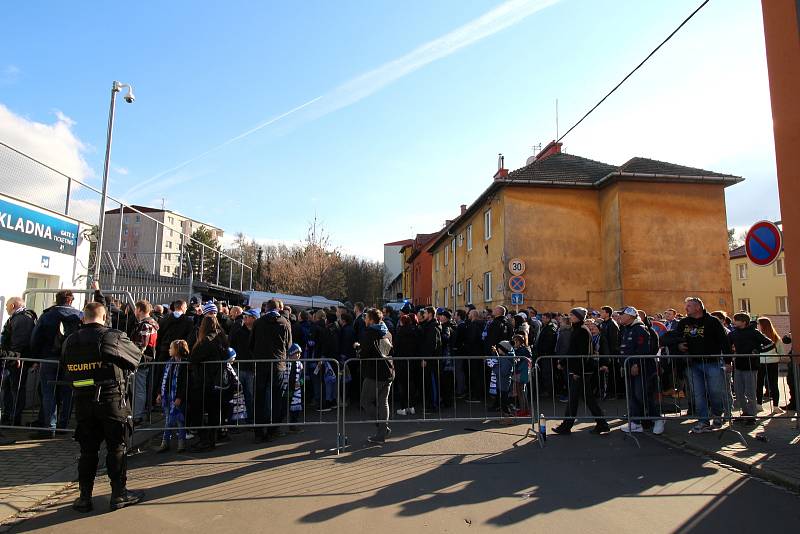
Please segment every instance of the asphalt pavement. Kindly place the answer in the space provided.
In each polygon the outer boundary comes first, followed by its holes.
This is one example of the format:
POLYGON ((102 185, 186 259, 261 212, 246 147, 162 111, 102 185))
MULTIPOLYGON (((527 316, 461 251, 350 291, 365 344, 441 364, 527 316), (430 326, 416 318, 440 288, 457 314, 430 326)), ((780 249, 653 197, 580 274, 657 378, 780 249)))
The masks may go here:
POLYGON ((289 436, 267 447, 253 444, 249 433, 242 433, 213 452, 201 455, 147 453, 131 458, 129 487, 147 491, 144 503, 108 514, 108 479, 98 477, 95 492, 95 512, 82 516, 69 508, 76 491, 67 492, 38 515, 9 528, 11 532, 183 532, 271 532, 276 531, 341 533, 406 532, 483 532, 502 528, 504 532, 542 531, 618 533, 792 531, 800 522, 800 497, 790 491, 644 435, 639 449, 618 430, 602 437, 588 434, 589 425, 580 425, 571 436, 549 436, 544 449, 525 436, 525 427, 493 424, 438 424, 434 427, 421 424, 395 424, 393 438, 384 446, 367 445, 368 425, 349 427, 352 447, 338 456, 327 449, 332 445, 329 428, 289 436))

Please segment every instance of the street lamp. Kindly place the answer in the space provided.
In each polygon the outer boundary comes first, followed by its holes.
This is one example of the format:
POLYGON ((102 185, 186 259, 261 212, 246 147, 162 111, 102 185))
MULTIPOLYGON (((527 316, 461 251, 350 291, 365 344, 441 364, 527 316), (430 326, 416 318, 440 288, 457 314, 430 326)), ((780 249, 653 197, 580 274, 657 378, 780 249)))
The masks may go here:
MULTIPOLYGON (((106 150, 105 155, 100 212, 99 228, 98 233, 98 241, 95 253, 95 260, 94 281, 99 280, 101 255, 104 233, 105 205, 106 205, 112 136, 115 110, 115 100, 116 94, 124 88, 127 88, 127 92, 123 99, 128 103, 133 103, 135 99, 131 85, 114 81, 112 86, 110 106, 108 122, 106 150)), ((122 221, 122 209, 120 209, 120 218, 119 223, 121 229, 122 221)))

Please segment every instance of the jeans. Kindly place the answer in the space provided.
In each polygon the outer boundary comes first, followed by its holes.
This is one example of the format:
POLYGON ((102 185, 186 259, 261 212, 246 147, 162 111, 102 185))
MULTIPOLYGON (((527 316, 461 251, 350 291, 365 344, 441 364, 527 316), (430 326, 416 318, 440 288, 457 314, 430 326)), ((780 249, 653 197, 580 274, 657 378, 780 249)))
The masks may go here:
POLYGON ((138 368, 135 375, 134 394, 134 419, 144 419, 147 411, 147 407, 149 400, 148 383, 152 366, 144 365, 138 368))
POLYGON ((758 414, 759 409, 756 403, 756 387, 757 371, 745 370, 735 370, 734 381, 736 404, 741 410, 743 416, 754 416, 758 414))
POLYGON ((40 367, 40 378, 41 382, 43 426, 48 427, 53 430, 57 428, 64 429, 68 427, 69 421, 71 415, 72 391, 70 387, 53 385, 51 381, 59 380, 63 378, 63 372, 60 371, 60 365, 56 360, 51 363, 42 363, 40 367), (60 410, 57 410, 60 404, 60 410))
POLYGON ((255 375, 253 370, 249 369, 242 369, 243 366, 240 363, 239 375, 239 379, 242 387, 242 391, 244 396, 247 415, 244 422, 247 424, 252 424, 254 420, 253 415, 254 401, 253 394, 255 375))
POLYGON ((657 396, 659 392, 658 374, 644 365, 639 375, 635 376, 628 375, 629 401, 629 413, 631 420, 641 424, 637 417, 660 417, 661 413, 659 404, 657 400, 657 396))
POLYGON ((175 429, 179 440, 186 440, 185 419, 182 409, 173 405, 173 406, 164 408, 164 412, 166 423, 166 428, 163 435, 163 441, 170 443, 172 433, 175 429))
POLYGON ((361 395, 361 406, 365 411, 369 419, 375 419, 378 430, 378 436, 385 438, 388 430, 389 408, 388 400, 392 381, 377 381, 371 378, 365 378, 362 384, 361 395))
POLYGON ((717 417, 725 416, 729 410, 725 405, 726 386, 724 382, 725 374, 721 362, 710 363, 704 362, 691 362, 689 369, 689 377, 695 411, 699 421, 708 424, 710 415, 717 417))

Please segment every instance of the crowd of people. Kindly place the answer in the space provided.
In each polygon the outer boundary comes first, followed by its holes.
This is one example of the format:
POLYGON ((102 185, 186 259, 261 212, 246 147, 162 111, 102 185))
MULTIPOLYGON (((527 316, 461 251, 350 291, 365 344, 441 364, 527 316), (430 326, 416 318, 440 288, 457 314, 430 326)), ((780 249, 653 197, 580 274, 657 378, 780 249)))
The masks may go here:
MULTIPOLYGON (((600 401, 611 398, 627 399, 628 422, 621 429, 626 432, 665 431, 661 402, 665 397, 686 397, 696 422, 691 432, 704 433, 721 427, 735 404, 741 412, 741 424, 754 425, 764 400, 769 399, 772 413, 794 409, 797 397, 792 374, 787 380, 791 398, 781 407, 778 369, 790 353, 791 336, 780 336, 767 317, 753 319, 746 313, 708 312, 700 298, 687 298, 683 315, 672 309, 652 315, 628 306, 618 310, 605 306, 595 311, 577 306, 568 313, 540 312, 532 307, 513 313, 503 306, 480 310, 472 306, 456 310, 430 307, 374 308, 358 302, 351 307, 295 311, 278 300, 266 301, 259 310, 217 301, 177 300, 167 305, 153 305, 144 299, 131 306, 112 301, 96 289, 94 300, 108 307, 110 326, 125 332, 142 353, 143 362, 129 384, 134 424, 142 424, 153 410, 163 411, 165 430, 159 451, 168 452, 175 434, 178 450, 202 451, 215 447, 219 440, 229 439, 227 428, 241 424, 253 426, 256 441, 271 441, 285 433, 302 431, 298 416, 311 408, 325 413, 342 404, 360 406, 377 427, 370 441, 381 443, 390 436, 390 398, 397 418, 436 413, 463 404, 479 404, 502 419, 531 416, 532 393, 566 404, 556 434, 570 434, 582 402, 597 421, 591 432, 601 434, 611 431, 600 401), (203 427, 189 445, 187 427, 203 427), (340 379, 346 383, 341 397, 336 389, 340 379)), ((81 327, 81 311, 72 306, 74 296, 63 290, 39 318, 17 296, 6 301, 9 318, 3 330, 1 346, 8 356, 3 363, 2 424, 22 427, 28 376, 38 369, 41 406, 33 426, 36 438, 50 438, 70 423, 71 388, 47 385, 64 377, 64 369, 58 363, 64 341, 81 327)))

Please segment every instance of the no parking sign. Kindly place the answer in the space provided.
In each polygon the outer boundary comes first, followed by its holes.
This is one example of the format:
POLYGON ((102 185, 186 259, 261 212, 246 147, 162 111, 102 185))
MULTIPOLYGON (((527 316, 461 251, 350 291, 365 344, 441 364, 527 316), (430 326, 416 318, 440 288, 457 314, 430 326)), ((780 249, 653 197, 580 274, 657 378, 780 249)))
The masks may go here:
POLYGON ((750 261, 756 265, 761 266, 767 266, 773 263, 778 257, 782 249, 782 235, 780 229, 773 223, 769 221, 759 221, 753 225, 747 233, 745 240, 745 247, 747 256, 750 261))

